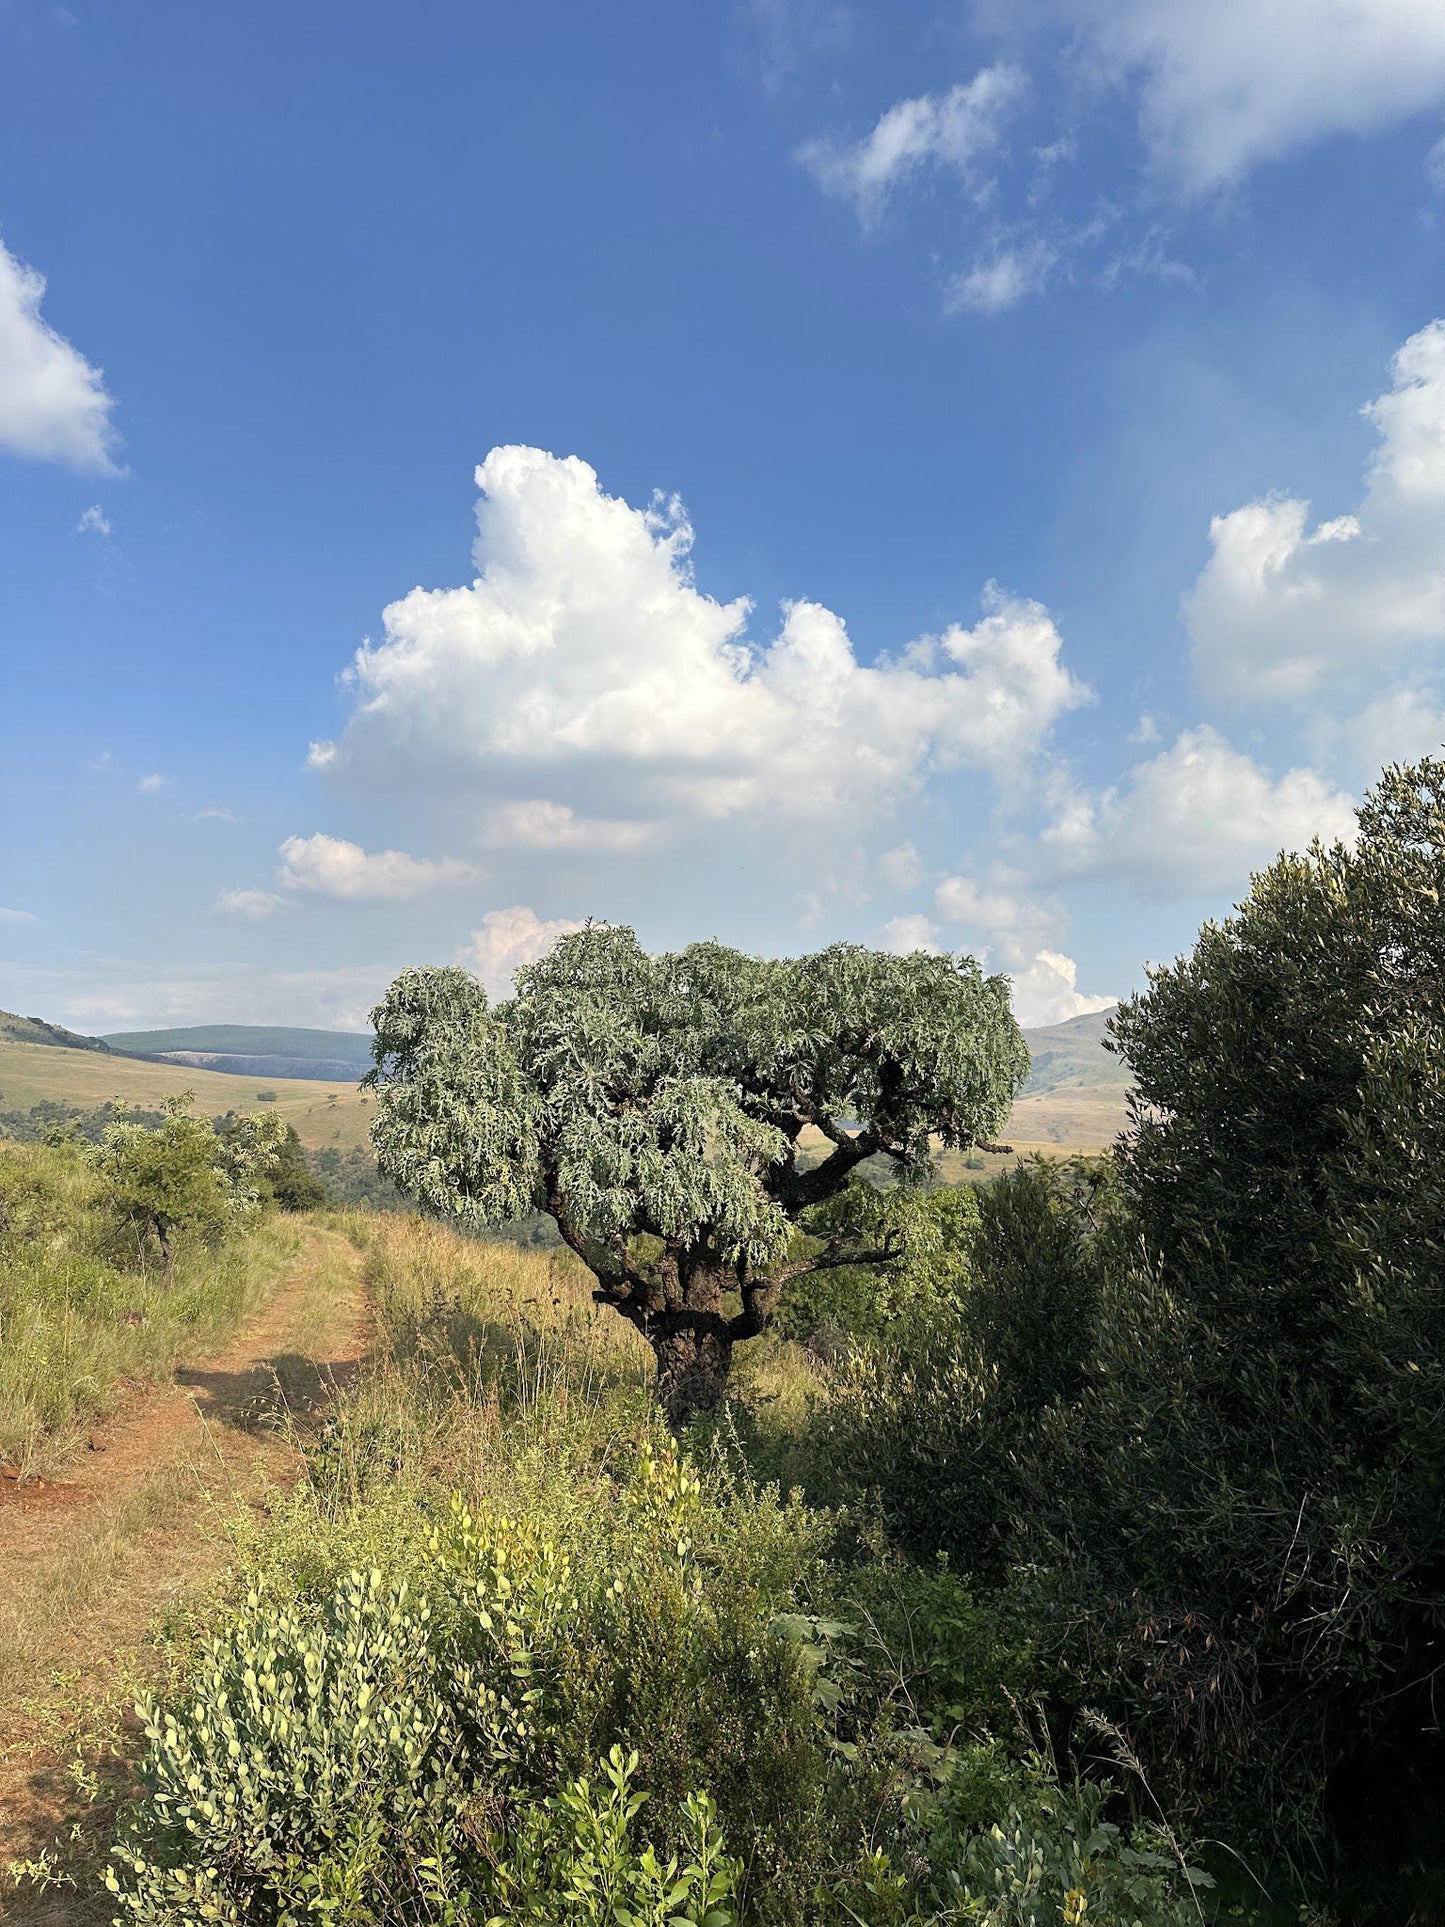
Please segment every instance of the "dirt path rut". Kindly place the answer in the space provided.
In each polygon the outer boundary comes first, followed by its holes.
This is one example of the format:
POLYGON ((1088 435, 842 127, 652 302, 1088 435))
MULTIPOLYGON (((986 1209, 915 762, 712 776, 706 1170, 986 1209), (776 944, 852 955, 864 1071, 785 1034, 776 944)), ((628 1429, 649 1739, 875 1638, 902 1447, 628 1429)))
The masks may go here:
POLYGON ((65 1763, 78 1710, 114 1691, 114 1679, 145 1672, 147 1635, 166 1606, 203 1585, 226 1564, 218 1518, 237 1504, 259 1504, 294 1477, 299 1455, 278 1420, 313 1414, 357 1373, 368 1346, 369 1324, 360 1253, 339 1233, 307 1225, 300 1251, 265 1307, 212 1360, 179 1366, 172 1381, 97 1430, 65 1479, 37 1488, 0 1487, 0 1920, 57 1924, 99 1918, 79 1896, 17 1888, 5 1870, 13 1859, 33 1859, 76 1818, 80 1796, 65 1763))

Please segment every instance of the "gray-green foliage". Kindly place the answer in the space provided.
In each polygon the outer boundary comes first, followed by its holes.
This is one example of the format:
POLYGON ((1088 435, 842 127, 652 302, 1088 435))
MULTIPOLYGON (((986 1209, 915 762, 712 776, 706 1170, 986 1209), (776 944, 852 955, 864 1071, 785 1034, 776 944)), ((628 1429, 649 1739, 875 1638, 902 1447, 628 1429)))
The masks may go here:
POLYGON ((1202 1917, 1198 1894, 1214 1883, 1188 1862, 1159 1830, 1140 1829, 1130 1835, 1106 1817, 1107 1789, 1097 1783, 1081 1782, 1071 1785, 1043 1785, 1027 1803, 969 1839, 947 1880, 954 1899, 933 1921, 971 1927, 1187 1927, 1197 1927, 1202 1917))
POLYGON ((868 1244, 835 1215, 812 1242, 798 1240, 816 1208, 845 1193, 864 1161, 881 1155, 907 1180, 929 1172, 931 1139, 963 1148, 998 1132, 1027 1068, 1027 1052, 1009 1010, 1005 980, 984 977, 971 958, 891 956, 844 944, 801 959, 764 961, 709 943, 653 958, 627 929, 596 925, 562 939, 546 958, 519 971, 514 998, 491 1008, 478 982, 458 968, 404 972, 374 1014, 379 1105, 372 1132, 381 1170, 430 1209, 495 1222, 543 1208, 597 1277, 599 1296, 637 1324, 657 1349, 664 1399, 674 1417, 717 1400, 734 1340, 755 1335, 772 1319, 785 1280, 842 1264, 874 1264, 896 1254, 897 1239, 868 1244), (799 1160, 799 1139, 812 1126, 829 1145, 821 1164, 799 1160))

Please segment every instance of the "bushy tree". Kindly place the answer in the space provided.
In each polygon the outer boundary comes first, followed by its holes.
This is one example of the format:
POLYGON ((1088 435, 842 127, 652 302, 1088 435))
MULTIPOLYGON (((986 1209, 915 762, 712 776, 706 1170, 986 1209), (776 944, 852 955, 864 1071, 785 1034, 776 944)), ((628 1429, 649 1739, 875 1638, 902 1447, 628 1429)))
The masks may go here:
POLYGON ((1154 1666, 1141 1666, 1149 1701, 1219 1765, 1232 1752, 1286 1784, 1328 1786, 1353 1756, 1381 1784, 1386 1754, 1419 1760, 1436 1723, 1432 1694, 1445 1622, 1445 1270, 1445 762, 1388 770, 1361 807, 1356 840, 1277 860, 1230 919, 1204 928, 1192 955, 1151 974, 1150 990, 1121 1007, 1113 1031, 1137 1078, 1134 1124, 1121 1159, 1124 1193, 1139 1222, 1142 1261, 1102 1338, 1094 1389, 1080 1420, 1107 1474, 1076 1512, 1075 1533, 1139 1589, 1130 1616, 1154 1647, 1154 1666), (1108 1442, 1123 1430, 1133 1442, 1128 1457, 1108 1442))
POLYGON ((191 1113, 191 1093, 166 1099, 162 1121, 153 1127, 134 1120, 122 1104, 115 1105, 116 1119, 87 1155, 105 1182, 108 1202, 120 1221, 136 1234, 142 1252, 154 1240, 167 1275, 174 1259, 173 1238, 186 1232, 204 1240, 218 1240, 238 1214, 257 1207, 270 1172, 276 1164, 287 1126, 274 1112, 241 1117, 224 1137, 217 1134, 211 1119, 191 1113))
MULTIPOLYGON (((1236 1837, 1253 1818, 1257 1842, 1364 1859, 1404 1867, 1414 1848, 1399 1833, 1409 1815, 1438 1834, 1440 1657, 1445 1636, 1445 803, 1445 762, 1388 770, 1363 804, 1354 841, 1281 857, 1253 882, 1248 898, 1116 1013, 1113 1035, 1136 1077, 1132 1124, 1102 1188, 1088 1174, 1024 1169, 986 1191, 961 1313, 929 1350, 863 1360, 824 1416, 857 1483, 878 1490, 888 1524, 918 1554, 943 1549, 977 1577, 1024 1588, 1016 1603, 1054 1640, 1064 1702, 1107 1710, 1146 1759, 1157 1790, 1212 1808, 1236 1837)), ((1437 1918, 1391 1892, 1370 1914, 1352 1898, 1345 1919, 1437 1918)))
POLYGON ((519 971, 514 998, 491 1008, 479 982, 460 968, 405 971, 373 1014, 378 1107, 371 1134, 382 1172, 427 1208, 492 1224, 543 1209, 596 1278, 596 1297, 631 1321, 655 1350, 661 1401, 674 1423, 717 1404, 735 1344, 765 1329, 788 1279, 825 1268, 887 1264, 898 1249, 854 1184, 861 1164, 880 1156, 904 1179, 928 1172, 931 1140, 963 1148, 992 1137, 1003 1124, 1029 1061, 1001 978, 985 978, 971 958, 888 955, 845 944, 797 960, 763 961, 713 943, 649 957, 629 929, 594 924, 561 940, 546 958, 519 971), (826 1155, 810 1164, 800 1142, 810 1128, 821 1135, 826 1155))
POLYGON ((224 1155, 250 1168, 244 1181, 255 1189, 260 1201, 288 1212, 304 1212, 327 1204, 326 1186, 310 1167, 296 1129, 273 1113, 259 1114, 267 1120, 264 1136, 258 1137, 256 1115, 232 1113, 220 1121, 219 1134, 224 1155))

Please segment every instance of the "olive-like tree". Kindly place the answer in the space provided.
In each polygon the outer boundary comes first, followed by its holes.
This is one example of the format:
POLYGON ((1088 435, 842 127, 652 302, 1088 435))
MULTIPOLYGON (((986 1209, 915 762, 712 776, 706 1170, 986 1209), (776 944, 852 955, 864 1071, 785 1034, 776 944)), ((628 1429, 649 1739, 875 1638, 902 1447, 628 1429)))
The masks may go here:
POLYGON ((427 1209, 494 1224, 541 1208, 596 1278, 595 1298, 630 1319, 656 1352, 659 1399, 674 1425, 720 1401, 734 1345, 768 1326, 788 1278, 839 1265, 882 1265, 896 1254, 891 1237, 859 1238, 869 1213, 844 1209, 865 1160, 882 1156, 905 1179, 927 1174, 934 1140, 955 1148, 985 1142, 1001 1129, 1029 1063, 1005 984, 965 956, 894 956, 842 944, 799 959, 763 961, 711 942, 651 957, 628 928, 592 923, 517 973, 514 997, 491 1007, 478 980, 457 967, 404 971, 373 1014, 377 1112, 371 1134, 382 1173, 427 1209))

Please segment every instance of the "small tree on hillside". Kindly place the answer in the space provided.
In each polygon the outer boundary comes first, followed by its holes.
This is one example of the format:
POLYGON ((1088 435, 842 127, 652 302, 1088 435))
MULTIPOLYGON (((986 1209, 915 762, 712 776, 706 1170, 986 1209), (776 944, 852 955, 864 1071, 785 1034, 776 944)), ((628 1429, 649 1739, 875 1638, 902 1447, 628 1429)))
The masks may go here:
POLYGON ((651 958, 628 929, 591 924, 518 973, 514 998, 491 1008, 478 981, 456 967, 403 972, 373 1015, 379 1108, 371 1130, 381 1172, 429 1209, 495 1224, 541 1208, 596 1278, 596 1297, 632 1322, 656 1352, 660 1401, 673 1424, 718 1404, 735 1344, 768 1326, 788 1278, 839 1265, 880 1266, 896 1254, 893 1239, 858 1235, 869 1213, 845 1208, 864 1160, 882 1155, 904 1179, 929 1171, 931 1137, 958 1148, 985 1141, 1001 1128, 1029 1063, 1002 978, 985 978, 972 958, 899 957, 842 944, 798 960, 762 961, 711 943, 651 958), (825 1153, 810 1165, 799 1142, 811 1126, 825 1153))
POLYGON ((262 1186, 276 1161, 287 1126, 273 1112, 241 1117, 228 1137, 219 1138, 210 1119, 190 1112, 191 1093, 165 1100, 163 1122, 152 1128, 131 1118, 125 1105, 116 1103, 116 1119, 89 1153, 90 1162, 106 1182, 109 1203, 121 1221, 135 1232, 142 1253, 153 1237, 167 1275, 174 1260, 173 1236, 183 1232, 216 1242, 238 1214, 258 1207, 262 1186))

